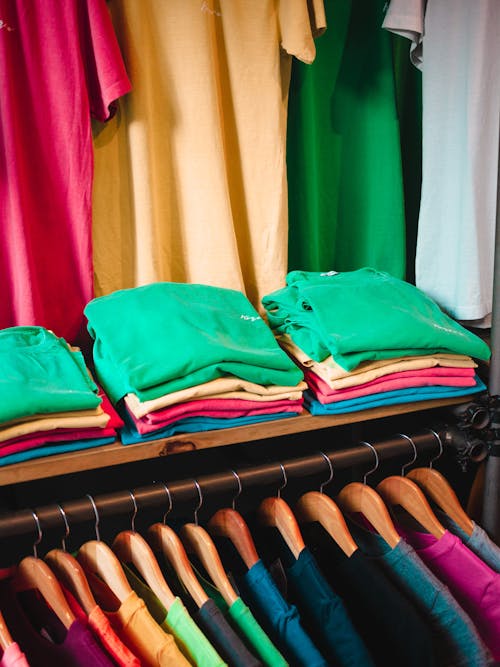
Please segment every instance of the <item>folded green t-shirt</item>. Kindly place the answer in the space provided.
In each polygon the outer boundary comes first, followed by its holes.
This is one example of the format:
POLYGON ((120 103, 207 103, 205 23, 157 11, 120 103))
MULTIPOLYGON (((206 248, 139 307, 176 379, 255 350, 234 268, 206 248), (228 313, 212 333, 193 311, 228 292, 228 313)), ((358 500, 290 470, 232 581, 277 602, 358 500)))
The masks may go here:
POLYGON ((98 379, 115 402, 130 392, 137 394, 141 400, 147 400, 227 375, 233 375, 258 384, 294 386, 303 379, 303 374, 280 348, 271 331, 244 295, 237 291, 204 285, 162 282, 116 292, 93 300, 85 308, 89 331, 94 339, 94 360, 98 379))
POLYGON ((485 360, 490 357, 490 350, 485 342, 444 313, 434 301, 415 286, 374 269, 366 267, 355 271, 320 273, 316 272, 294 271, 287 275, 287 286, 263 298, 262 303, 266 309, 271 327, 280 333, 287 333, 298 346, 317 361, 322 361, 331 354, 336 362, 347 371, 355 369, 362 361, 441 352, 458 353, 485 360))
POLYGON ((97 388, 88 373, 81 353, 72 351, 64 339, 58 337, 48 330, 37 326, 20 326, 0 330, 0 423, 37 414, 93 409, 102 402, 97 393, 97 388))

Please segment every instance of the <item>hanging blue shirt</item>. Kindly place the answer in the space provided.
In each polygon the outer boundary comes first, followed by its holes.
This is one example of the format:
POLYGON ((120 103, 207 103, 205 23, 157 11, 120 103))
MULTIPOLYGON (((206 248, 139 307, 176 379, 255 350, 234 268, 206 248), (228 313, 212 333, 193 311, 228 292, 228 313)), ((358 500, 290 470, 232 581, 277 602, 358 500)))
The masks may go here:
POLYGON ((288 661, 291 667, 328 667, 329 665, 308 636, 302 626, 297 608, 285 601, 263 563, 259 559, 237 582, 243 599, 250 608, 263 628, 288 661))

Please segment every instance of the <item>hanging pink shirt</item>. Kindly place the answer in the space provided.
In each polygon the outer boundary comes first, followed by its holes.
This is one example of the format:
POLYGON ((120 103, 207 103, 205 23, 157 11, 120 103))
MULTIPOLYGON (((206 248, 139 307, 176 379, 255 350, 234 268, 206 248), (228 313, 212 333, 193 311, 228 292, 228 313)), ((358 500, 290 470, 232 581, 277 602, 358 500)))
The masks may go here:
POLYGON ((304 369, 306 382, 314 392, 317 400, 324 404, 366 396, 377 393, 413 387, 428 386, 444 386, 471 387, 476 385, 474 369, 460 368, 435 367, 435 368, 396 372, 351 388, 334 390, 324 380, 312 371, 304 369))
POLYGON ((93 171, 93 152, 91 130, 91 116, 103 122, 111 116, 110 104, 131 89, 113 29, 105 0, 0 0, 0 245, 0 286, 2 302, 0 310, 0 328, 18 325, 42 325, 73 343, 84 325, 83 308, 93 295, 93 278, 91 236, 91 194, 93 171))
POLYGON ((12 642, 4 651, 0 659, 0 667, 30 667, 25 656, 16 642, 12 642))
POLYGON ((500 576, 489 567, 475 554, 467 548, 459 538, 447 531, 439 540, 430 534, 410 530, 397 524, 397 530, 402 536, 416 551, 418 555, 429 568, 449 589, 459 603, 470 616, 483 640, 490 650, 495 660, 500 660, 500 576))

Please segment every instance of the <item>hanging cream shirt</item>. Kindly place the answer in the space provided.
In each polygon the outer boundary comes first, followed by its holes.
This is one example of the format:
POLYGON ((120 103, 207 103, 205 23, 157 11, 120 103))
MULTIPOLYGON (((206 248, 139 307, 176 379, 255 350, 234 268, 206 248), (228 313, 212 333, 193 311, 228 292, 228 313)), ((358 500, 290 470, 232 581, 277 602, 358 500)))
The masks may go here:
POLYGON ((134 91, 122 103, 118 115, 95 138, 94 221, 94 261, 97 295, 155 281, 195 282, 243 290, 256 308, 262 296, 282 286, 287 268, 287 197, 285 150, 288 91, 292 55, 310 64, 315 58, 314 38, 325 28, 323 0, 109 0, 108 5, 134 91))

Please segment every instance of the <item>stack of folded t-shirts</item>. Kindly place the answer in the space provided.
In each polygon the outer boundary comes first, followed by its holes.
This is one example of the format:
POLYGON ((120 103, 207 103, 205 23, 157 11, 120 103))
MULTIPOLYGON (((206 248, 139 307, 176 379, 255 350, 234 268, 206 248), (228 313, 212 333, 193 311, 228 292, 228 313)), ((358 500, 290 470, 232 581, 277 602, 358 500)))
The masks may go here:
POLYGON ((304 383, 302 372, 279 346, 270 330, 242 292, 204 285, 162 282, 120 291, 93 300, 85 308, 89 331, 95 341, 93 350, 95 369, 99 381, 117 407, 126 424, 120 433, 124 444, 153 440, 178 433, 226 428, 295 416, 302 411, 304 383))
POLYGON ((81 352, 71 349, 65 341, 44 328, 35 326, 21 326, 0 330, 0 457, 0 466, 64 452, 90 448, 114 442, 117 436, 117 430, 123 423, 109 401, 94 383, 87 369, 81 352))
POLYGON ((394 404, 465 396, 487 389, 476 373, 476 359, 487 360, 491 352, 484 341, 449 317, 428 297, 413 285, 371 268, 364 268, 355 271, 322 273, 295 271, 288 274, 286 287, 263 298, 270 323, 281 345, 303 370, 309 388, 305 393, 305 405, 314 414, 338 414, 394 404))

